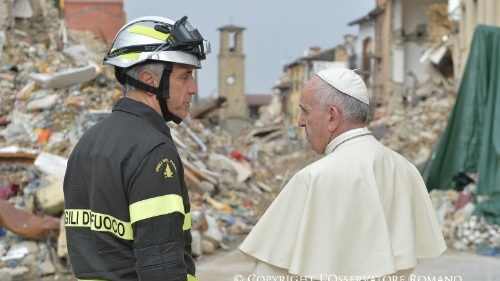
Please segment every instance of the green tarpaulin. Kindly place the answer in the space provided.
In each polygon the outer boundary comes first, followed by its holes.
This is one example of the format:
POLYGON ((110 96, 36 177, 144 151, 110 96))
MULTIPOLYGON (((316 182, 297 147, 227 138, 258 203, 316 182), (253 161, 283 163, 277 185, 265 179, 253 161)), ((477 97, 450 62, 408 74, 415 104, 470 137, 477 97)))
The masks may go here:
MULTIPOLYGON (((455 188, 451 178, 459 172, 470 172, 477 173, 479 177, 477 195, 489 196, 490 200, 486 203, 492 206, 500 206, 500 196, 496 195, 500 192, 500 28, 480 25, 475 30, 469 53, 467 64, 462 79, 454 108, 449 118, 447 126, 437 148, 431 156, 429 164, 424 174, 429 189, 446 189, 455 188)), ((500 217, 492 219, 500 223, 500 217)))

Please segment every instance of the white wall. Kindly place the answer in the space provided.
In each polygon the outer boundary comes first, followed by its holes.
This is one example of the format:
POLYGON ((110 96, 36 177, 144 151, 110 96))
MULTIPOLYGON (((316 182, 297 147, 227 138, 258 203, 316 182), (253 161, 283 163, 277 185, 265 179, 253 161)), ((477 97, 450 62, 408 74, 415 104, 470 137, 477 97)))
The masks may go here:
POLYGON ((392 17, 392 31, 393 33, 391 45, 392 53, 391 51, 392 68, 391 66, 392 76, 392 81, 396 83, 404 83, 405 75, 404 73, 405 69, 405 52, 404 48, 399 44, 401 43, 400 38, 396 37, 401 33, 399 33, 403 28, 403 0, 394 0, 393 12, 392 17))
MULTIPOLYGON (((403 42, 393 42, 392 51, 392 67, 393 81, 397 83, 402 83, 406 86, 411 86, 412 82, 408 75, 410 71, 415 74, 420 84, 424 82, 429 78, 425 66, 418 62, 428 45, 424 37, 423 39, 403 42)), ((394 0, 394 4, 393 23, 392 30, 397 31, 402 28, 405 35, 414 33, 420 24, 428 24, 427 13, 428 6, 435 3, 447 3, 449 0, 394 0)))
POLYGON ((393 0, 394 2, 393 1, 394 7, 393 5, 392 24, 392 30, 398 30, 403 28, 403 0, 393 0))
POLYGON ((405 75, 405 53, 403 48, 401 47, 397 47, 399 48, 393 48, 392 53, 392 78, 393 82, 398 83, 404 83, 405 75))
POLYGON ((404 53, 405 59, 404 58, 405 63, 404 71, 405 79, 405 86, 411 86, 414 81, 407 76, 410 71, 416 75, 419 85, 428 80, 429 76, 426 70, 426 66, 418 61, 423 53, 428 47, 428 44, 411 42, 406 42, 404 45, 405 55, 404 53))

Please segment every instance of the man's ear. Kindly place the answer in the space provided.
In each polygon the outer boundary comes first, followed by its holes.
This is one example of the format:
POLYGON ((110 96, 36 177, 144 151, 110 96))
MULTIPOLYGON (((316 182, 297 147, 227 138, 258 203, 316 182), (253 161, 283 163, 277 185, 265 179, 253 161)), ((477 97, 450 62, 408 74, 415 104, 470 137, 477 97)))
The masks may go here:
POLYGON ((153 87, 157 87, 158 86, 156 80, 156 75, 151 72, 152 71, 146 70, 144 70, 140 72, 139 76, 139 80, 153 87))
POLYGON ((328 124, 328 129, 330 132, 334 132, 340 125, 341 119, 342 114, 338 107, 332 105, 332 106, 329 107, 328 112, 328 119, 329 117, 328 124))

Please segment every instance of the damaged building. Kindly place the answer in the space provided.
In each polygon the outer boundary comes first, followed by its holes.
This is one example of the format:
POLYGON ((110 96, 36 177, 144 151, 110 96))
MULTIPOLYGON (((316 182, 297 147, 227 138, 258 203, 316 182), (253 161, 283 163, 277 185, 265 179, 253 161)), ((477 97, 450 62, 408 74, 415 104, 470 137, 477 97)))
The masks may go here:
POLYGON ((430 29, 429 17, 427 12, 429 7, 435 4, 447 4, 446 0, 437 0, 433 1, 425 0, 414 1, 392 0, 378 0, 375 8, 366 15, 349 23, 349 25, 359 25, 359 39, 357 50, 359 57, 358 62, 362 68, 365 80, 371 89, 371 97, 375 105, 379 107, 388 104, 393 96, 397 103, 404 99, 411 99, 412 92, 415 88, 427 84, 430 78, 425 64, 420 63, 421 57, 425 50, 429 47, 430 29))

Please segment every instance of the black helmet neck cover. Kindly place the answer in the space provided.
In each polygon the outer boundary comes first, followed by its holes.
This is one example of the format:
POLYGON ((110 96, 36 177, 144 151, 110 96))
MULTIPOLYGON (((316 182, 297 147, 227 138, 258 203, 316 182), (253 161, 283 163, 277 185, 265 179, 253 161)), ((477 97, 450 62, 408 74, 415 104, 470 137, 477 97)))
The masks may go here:
MULTIPOLYGON (((127 69, 115 67, 115 75, 119 83, 123 85, 127 84, 135 88, 139 89, 155 94, 160 106, 164 120, 167 122, 172 121, 178 125, 183 119, 170 112, 167 105, 167 100, 170 96, 169 95, 169 80, 173 67, 173 63, 168 62, 164 63, 165 67, 162 74, 160 78, 160 83, 158 87, 154 87, 132 77, 126 74, 127 69)), ((133 67, 138 66, 134 65, 133 67)))

